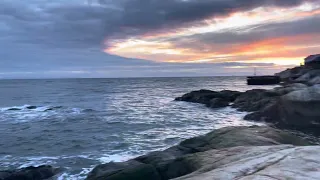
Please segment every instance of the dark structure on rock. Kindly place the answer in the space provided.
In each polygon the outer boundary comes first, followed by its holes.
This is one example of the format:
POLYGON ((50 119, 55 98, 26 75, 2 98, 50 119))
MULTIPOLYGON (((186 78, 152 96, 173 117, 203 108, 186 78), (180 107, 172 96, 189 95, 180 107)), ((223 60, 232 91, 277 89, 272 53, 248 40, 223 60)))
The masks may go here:
POLYGON ((247 78, 247 84, 250 85, 268 85, 279 84, 280 82, 281 81, 279 76, 250 76, 248 77, 247 78))
POLYGON ((315 54, 317 55, 311 55, 306 58, 305 59, 305 66, 310 66, 316 68, 320 68, 320 54, 315 54))

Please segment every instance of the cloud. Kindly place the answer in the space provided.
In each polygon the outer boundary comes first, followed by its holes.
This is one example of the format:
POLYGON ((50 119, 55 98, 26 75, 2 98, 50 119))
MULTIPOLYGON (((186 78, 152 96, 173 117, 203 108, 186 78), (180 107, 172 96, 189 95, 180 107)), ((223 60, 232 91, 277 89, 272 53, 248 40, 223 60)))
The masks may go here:
MULTIPOLYGON (((276 46, 281 46, 284 48, 291 46, 301 46, 297 49, 303 50, 302 46, 306 47, 309 45, 320 45, 317 40, 320 36, 320 15, 310 17, 287 22, 266 23, 254 25, 250 27, 237 28, 237 29, 221 32, 211 32, 178 38, 173 38, 168 40, 173 47, 178 48, 185 48, 202 53, 208 52, 212 53, 216 52, 222 54, 226 54, 244 51, 253 51, 255 46, 262 48, 268 46, 276 52, 277 51, 276 46), (252 29, 249 31, 246 29, 252 29)), ((239 58, 246 59, 243 57, 237 57, 239 58)), ((304 54, 308 56, 308 53, 304 54)))
POLYGON ((139 42, 133 39, 121 42, 106 50, 109 52, 128 57, 136 57, 160 61, 189 62, 209 62, 256 61, 277 62, 283 64, 299 64, 308 54, 318 53, 320 45, 318 40, 320 37, 320 7, 315 5, 310 8, 307 3, 306 5, 283 10, 273 9, 259 10, 252 12, 239 13, 224 19, 223 22, 215 26, 211 24, 198 28, 191 27, 192 33, 189 33, 190 29, 162 36, 144 37, 139 42), (267 18, 261 17, 261 15, 272 15, 267 18), (300 10, 300 8, 308 8, 311 10, 300 10), (274 16, 272 14, 280 14, 274 16), (255 22, 249 20, 257 20, 255 22), (272 13, 267 13, 271 10, 272 13))
MULTIPOLYGON (((148 35, 153 35, 164 33, 174 33, 181 29, 206 24, 205 20, 215 17, 228 17, 231 13, 246 11, 261 7, 269 7, 286 8, 293 7, 306 2, 315 3, 319 0, 283 0, 279 1, 271 0, 116 0, 92 0, 88 1, 80 0, 58 0, 54 1, 44 0, 30 0, 26 1, 16 0, 1 0, 0 5, 0 47, 0 58, 0 68, 1 76, 7 76, 14 77, 27 75, 32 77, 45 74, 49 76, 77 75, 96 76, 91 74, 114 76, 143 76, 167 74, 178 75, 197 72, 201 74, 210 74, 214 73, 208 66, 196 65, 185 65, 179 66, 174 64, 160 63, 116 56, 101 52, 105 46, 112 46, 115 42, 125 40, 129 38, 143 38, 148 35)), ((300 33, 294 29, 309 33, 313 31, 318 31, 319 18, 301 22, 303 27, 310 27, 303 29, 294 23, 262 24, 251 34, 237 34, 233 32, 215 33, 204 33, 203 35, 193 36, 188 39, 171 39, 170 42, 177 47, 196 49, 197 48, 185 42, 191 39, 201 45, 209 45, 212 50, 214 47, 224 49, 222 44, 245 43, 261 39, 259 31, 265 31, 265 38, 277 37, 272 33, 276 28, 280 35, 286 35, 287 31, 294 35, 300 33), (215 47, 211 41, 217 42, 215 47)), ((165 57, 160 54, 150 54, 150 59, 154 56, 165 57)), ((226 67, 231 67, 227 64, 222 64, 226 67)), ((164 52, 169 52, 163 49, 164 52)))
POLYGON ((303 2, 312 1, 316 0, 283 0, 279 1, 269 0, 199 0, 120 0, 116 2, 108 0, 100 0, 96 5, 88 3, 79 3, 82 1, 71 1, 66 3, 65 1, 54 1, 56 2, 32 0, 22 2, 17 0, 5 0, 0 2, 0 10, 2 25, 1 31, 21 43, 31 43, 57 46, 80 47, 101 46, 105 38, 107 42, 115 38, 122 38, 160 31, 173 31, 177 28, 196 23, 201 23, 204 19, 215 16, 226 16, 233 12, 250 10, 257 7, 266 6, 288 7, 297 5, 303 2))
POLYGON ((202 43, 211 43, 213 42, 217 44, 222 44, 243 43, 247 43, 259 41, 267 39, 272 39, 280 37, 296 36, 308 34, 318 34, 320 31, 320 15, 286 22, 280 22, 272 23, 272 22, 254 25, 250 27, 239 28, 232 31, 207 33, 195 35, 187 38, 192 41, 198 41, 202 43), (249 31, 245 31, 248 29, 253 29, 249 31))

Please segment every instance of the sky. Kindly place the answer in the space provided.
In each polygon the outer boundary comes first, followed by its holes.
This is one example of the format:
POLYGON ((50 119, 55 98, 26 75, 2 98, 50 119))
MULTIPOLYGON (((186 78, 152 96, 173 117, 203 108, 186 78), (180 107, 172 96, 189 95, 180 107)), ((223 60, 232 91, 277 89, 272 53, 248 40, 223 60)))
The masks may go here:
POLYGON ((320 53, 320 0, 54 0, 0 0, 0 78, 58 78, 81 77, 89 78, 102 77, 156 77, 179 76, 225 76, 252 75, 255 67, 259 74, 271 74, 300 64, 307 55, 320 53))

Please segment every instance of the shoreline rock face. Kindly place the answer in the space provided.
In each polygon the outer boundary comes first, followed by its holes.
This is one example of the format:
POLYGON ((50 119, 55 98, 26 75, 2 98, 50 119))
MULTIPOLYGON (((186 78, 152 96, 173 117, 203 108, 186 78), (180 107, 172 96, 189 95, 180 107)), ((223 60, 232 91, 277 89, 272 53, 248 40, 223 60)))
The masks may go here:
POLYGON ((51 178, 61 172, 61 169, 59 168, 55 168, 51 166, 46 165, 42 165, 44 166, 34 167, 33 166, 15 170, 12 170, 0 171, 0 180, 43 180, 51 178))
MULTIPOLYGON (((147 180, 153 179, 158 180, 165 180, 177 178, 199 171, 207 165, 214 169, 214 162, 218 162, 217 160, 225 158, 233 155, 236 156, 240 159, 252 156, 252 154, 245 153, 250 146, 253 152, 257 150, 261 146, 278 146, 288 148, 293 148, 293 146, 280 146, 283 144, 302 146, 311 145, 310 143, 303 139, 286 132, 265 126, 266 127, 251 126, 253 127, 229 127, 215 130, 205 135, 185 140, 179 144, 163 151, 153 152, 149 154, 135 158, 126 162, 114 163, 113 162, 97 166, 88 175, 87 180, 117 180, 124 179, 147 180), (240 147, 237 149, 232 147, 240 147)), ((264 151, 270 152, 270 148, 264 151)))

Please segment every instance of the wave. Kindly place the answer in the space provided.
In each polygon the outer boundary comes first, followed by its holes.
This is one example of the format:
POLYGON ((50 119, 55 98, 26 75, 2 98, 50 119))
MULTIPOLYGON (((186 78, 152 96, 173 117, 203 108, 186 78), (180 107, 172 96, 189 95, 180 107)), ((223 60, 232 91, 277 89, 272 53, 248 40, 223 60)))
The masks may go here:
POLYGON ((19 123, 23 122, 27 122, 35 120, 44 120, 49 118, 53 118, 57 119, 64 120, 68 118, 72 118, 88 114, 92 114, 98 111, 92 109, 74 108, 63 106, 45 106, 27 105, 23 105, 21 106, 16 106, 6 107, 0 108, 0 121, 11 121, 14 123, 18 122, 19 123))
POLYGON ((2 112, 9 111, 25 111, 27 110, 47 112, 48 111, 52 111, 54 110, 63 108, 63 106, 43 106, 27 105, 24 105, 20 106, 16 106, 0 108, 1 113, 2 112))
POLYGON ((76 113, 86 113, 97 112, 96 110, 92 109, 88 109, 74 108, 70 108, 62 106, 43 106, 27 105, 24 105, 20 106, 15 106, 0 108, 0 112, 6 112, 23 111, 30 111, 47 112, 59 110, 70 110, 76 113))
POLYGON ((25 168, 31 166, 38 166, 46 164, 50 164, 57 167, 64 167, 64 172, 56 176, 56 180, 66 180, 64 179, 73 180, 84 180, 88 174, 92 171, 96 164, 102 163, 117 162, 121 162, 126 161, 137 156, 135 155, 131 155, 127 152, 120 153, 116 154, 111 153, 109 154, 101 154, 97 155, 97 152, 90 152, 92 153, 77 155, 72 155, 50 156, 37 156, 17 157, 8 155, 6 156, 0 156, 0 165, 5 169, 12 167, 21 168, 25 168), (72 168, 71 166, 73 163, 78 161, 83 162, 82 167, 72 168))

